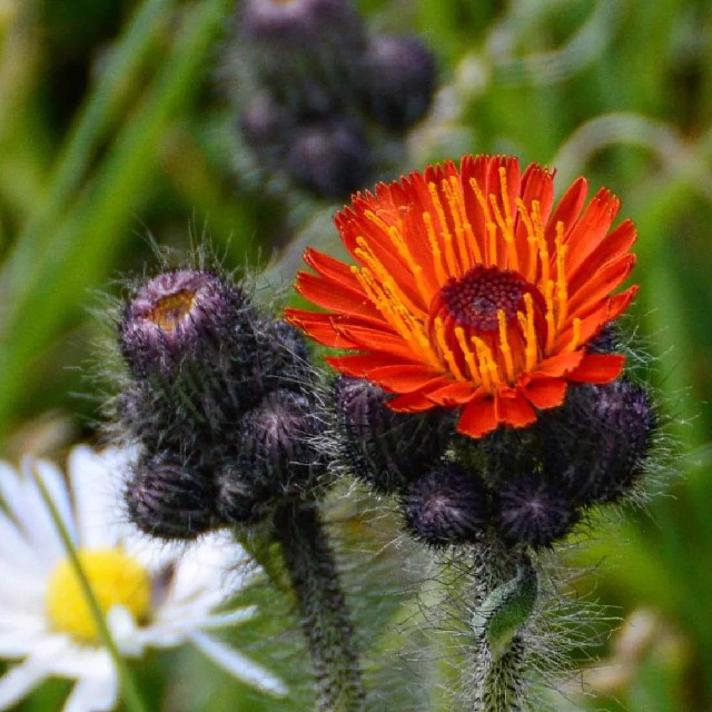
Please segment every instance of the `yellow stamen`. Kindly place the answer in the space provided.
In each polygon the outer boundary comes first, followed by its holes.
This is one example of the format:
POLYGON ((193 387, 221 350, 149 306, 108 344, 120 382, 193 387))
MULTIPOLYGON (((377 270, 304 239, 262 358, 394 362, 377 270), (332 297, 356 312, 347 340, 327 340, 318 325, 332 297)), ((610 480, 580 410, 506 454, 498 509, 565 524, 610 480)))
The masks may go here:
POLYGON ((388 322, 401 336, 412 350, 424 358, 430 365, 439 366, 440 362, 433 350, 420 322, 407 308, 400 300, 398 295, 393 293, 383 281, 379 281, 369 268, 352 267, 352 270, 368 297, 388 322))
POLYGON ((546 306, 546 315, 545 315, 547 327, 546 353, 549 354, 553 348, 556 332, 555 306, 554 299, 555 284, 553 280, 549 279, 544 286, 544 295, 546 306))
POLYGON ((367 241, 361 235, 356 238, 357 247, 354 251, 355 256, 368 266, 372 273, 397 296, 398 301, 402 303, 413 313, 418 313, 423 314, 423 309, 415 304, 411 300, 399 286, 393 277, 390 273, 375 255, 367 241))
POLYGON ((527 232, 527 240, 529 248, 529 252, 526 278, 531 282, 536 281, 537 269, 537 251, 538 241, 535 228, 530 213, 522 199, 517 198, 516 203, 521 217, 525 225, 527 232))
POLYGON ((446 362, 449 370, 456 379, 462 381, 466 380, 456 360, 454 355, 447 342, 442 317, 436 317, 434 322, 435 328, 435 335, 438 348, 446 362))
POLYGON ((535 323, 533 298, 530 293, 525 293, 523 298, 525 303, 526 315, 518 314, 520 323, 525 341, 525 350, 526 370, 531 371, 536 366, 538 355, 538 348, 535 323))
POLYGON ((480 367, 480 372, 483 384, 486 390, 493 391, 495 386, 501 382, 496 362, 488 345, 479 337, 473 335, 472 341, 476 349, 480 367))
POLYGON ((453 243, 453 237, 448 225, 445 212, 435 183, 431 182, 427 184, 441 227, 441 236, 444 242, 444 251, 448 272, 452 276, 460 276, 461 272, 458 265, 453 243))
POLYGON ((507 266, 512 269, 518 269, 518 258, 514 241, 513 231, 506 221, 501 212, 497 203, 496 196, 490 193, 490 198, 491 206, 495 216, 495 220, 503 236, 507 250, 508 264, 507 266))
POLYGON ((469 347, 467 343, 465 332, 462 327, 458 326, 454 331, 459 346, 462 352, 471 375, 472 380, 476 383, 478 383, 482 380, 475 356, 469 347))
POLYGON ((532 221, 534 226, 541 268, 540 284, 546 285, 550 277, 550 257, 543 224, 542 224, 540 204, 539 201, 532 200, 532 221))
POLYGON ((509 343, 507 329, 507 320, 504 310, 499 309, 497 313, 499 332, 500 348, 504 359, 507 378, 511 384, 514 380, 514 366, 511 348, 509 343))
MULTIPOLYGON (((145 621, 150 613, 151 601, 151 582, 147 572, 140 563, 119 548, 110 549, 78 550, 79 559, 101 611, 105 614, 117 605, 127 609, 137 623, 145 621)), ((72 563, 67 558, 59 563, 50 575, 46 591, 46 611, 51 627, 56 631, 68 634, 82 643, 99 643, 99 636, 94 618, 72 563)))
POLYGON ((575 351, 578 346, 579 346, 581 338, 581 326, 582 320, 577 317, 573 319, 573 324, 572 326, 573 332, 571 341, 568 347, 569 351, 575 351))
POLYGON ((413 275, 416 286, 423 300, 427 305, 431 298, 431 290, 426 287, 423 272, 423 267, 414 259, 406 242, 401 232, 394 226, 389 226, 388 231, 389 237, 401 257, 407 265, 413 275))
POLYGON ((442 252, 433 226, 432 215, 428 212, 423 212, 422 217, 425 225, 431 251, 433 254, 433 263, 435 270, 436 276, 440 285, 444 284, 448 280, 448 276, 442 260, 442 252))
POLYGON ((556 251, 556 266, 557 274, 556 293, 557 315, 557 326, 560 328, 567 315, 568 302, 567 285, 565 270, 565 260, 568 247, 564 243, 564 224, 559 220, 556 225, 556 239, 555 243, 556 251))
POLYGON ((472 227, 467 214, 467 210, 465 202, 463 189, 461 184, 456 176, 451 176, 450 181, 452 188, 452 192, 456 200, 461 216, 462 222, 467 240, 466 251, 469 261, 468 268, 483 262, 481 252, 472 227))
POLYGON ((488 202, 475 178, 470 178, 469 184, 479 204, 484 216, 487 235, 483 237, 483 243, 485 247, 484 263, 489 266, 497 264, 497 257, 496 234, 497 227, 490 214, 490 210, 488 202))

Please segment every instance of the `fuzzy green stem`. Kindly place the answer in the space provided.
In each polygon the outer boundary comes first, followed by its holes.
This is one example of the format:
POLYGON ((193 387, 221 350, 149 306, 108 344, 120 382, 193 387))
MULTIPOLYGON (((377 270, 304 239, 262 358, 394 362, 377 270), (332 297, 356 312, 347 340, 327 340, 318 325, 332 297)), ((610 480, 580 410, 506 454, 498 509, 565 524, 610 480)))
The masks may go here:
POLYGON ((525 698, 524 661, 525 653, 525 639, 521 633, 535 606, 538 592, 535 572, 527 556, 516 557, 493 537, 476 544, 474 575, 472 596, 475 604, 471 622, 473 670, 468 687, 468 705, 473 712, 520 712, 525 698))
POLYGON ((101 641, 111 658, 117 672, 122 688, 124 701, 128 712, 147 712, 133 678, 112 636, 103 613, 79 558, 76 548, 53 499, 39 473, 35 473, 34 478, 42 498, 57 529, 71 565, 78 580, 84 597, 92 614, 101 641))
POLYGON ((303 629, 311 655, 316 679, 317 707, 318 712, 362 712, 365 708, 365 696, 358 657, 353 640, 353 628, 339 581, 333 553, 315 504, 303 503, 290 503, 282 506, 275 516, 275 527, 299 608, 303 629))

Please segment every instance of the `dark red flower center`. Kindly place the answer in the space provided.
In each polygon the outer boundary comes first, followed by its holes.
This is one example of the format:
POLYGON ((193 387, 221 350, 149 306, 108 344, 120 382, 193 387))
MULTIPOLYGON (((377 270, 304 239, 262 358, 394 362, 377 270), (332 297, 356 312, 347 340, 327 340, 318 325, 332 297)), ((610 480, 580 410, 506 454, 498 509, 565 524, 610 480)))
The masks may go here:
POLYGON ((471 327, 478 333, 496 332, 499 328, 498 311, 503 311, 508 323, 515 319, 518 311, 524 311, 523 298, 526 293, 533 291, 533 286, 517 273, 510 270, 501 270, 496 267, 487 267, 479 265, 473 268, 459 279, 452 278, 442 288, 440 292, 441 303, 458 324, 471 327))

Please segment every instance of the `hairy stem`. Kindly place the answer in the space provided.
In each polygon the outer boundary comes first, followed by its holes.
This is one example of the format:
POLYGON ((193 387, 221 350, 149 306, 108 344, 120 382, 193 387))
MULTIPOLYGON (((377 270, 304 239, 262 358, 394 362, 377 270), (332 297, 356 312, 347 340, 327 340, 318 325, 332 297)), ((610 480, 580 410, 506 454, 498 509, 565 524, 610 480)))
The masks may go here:
POLYGON ((283 506, 275 515, 275 527, 300 610, 303 628, 311 654, 316 679, 317 705, 318 712, 360 712, 365 709, 365 697, 358 658, 353 641, 353 628, 339 581, 333 554, 315 504, 291 503, 283 506))
POLYGON ((468 708, 475 712, 521 712, 525 698, 524 664, 525 642, 521 632, 535 604, 537 593, 536 575, 527 557, 516 557, 494 538, 489 538, 476 545, 474 553, 475 564, 472 596, 475 606, 472 618, 472 654, 473 670, 468 687, 468 708))

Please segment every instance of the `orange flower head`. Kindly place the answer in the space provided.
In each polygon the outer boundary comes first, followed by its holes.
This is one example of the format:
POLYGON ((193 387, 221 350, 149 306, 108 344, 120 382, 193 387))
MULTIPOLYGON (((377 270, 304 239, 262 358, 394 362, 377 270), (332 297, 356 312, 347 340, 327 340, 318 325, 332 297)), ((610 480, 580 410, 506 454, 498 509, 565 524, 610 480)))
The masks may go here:
POLYGON ((584 208, 588 188, 586 179, 575 180, 554 208, 553 172, 533 163, 522 174, 516 157, 464 156, 459 167, 450 161, 353 197, 352 204, 336 215, 336 226, 355 263, 348 265, 310 248, 304 258, 315 273, 300 272, 295 289, 325 312, 288 309, 287 319, 326 346, 356 352, 326 359, 338 371, 349 376, 367 379, 394 395, 388 406, 398 412, 420 412, 436 407, 461 408, 457 430, 476 439, 503 424, 521 428, 536 421, 538 411, 562 405, 569 382, 606 383, 617 379, 625 361, 622 355, 591 353, 587 346, 605 325, 618 317, 628 306, 638 288, 611 294, 630 274, 636 258, 630 251, 637 235, 629 219, 611 231, 620 203, 607 189, 601 189, 584 208))

